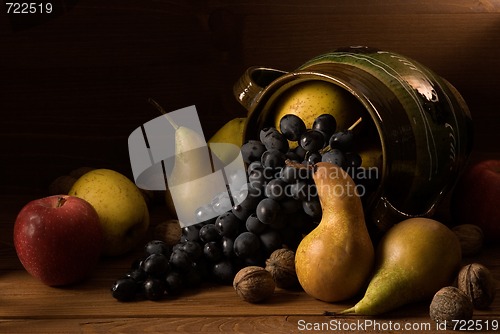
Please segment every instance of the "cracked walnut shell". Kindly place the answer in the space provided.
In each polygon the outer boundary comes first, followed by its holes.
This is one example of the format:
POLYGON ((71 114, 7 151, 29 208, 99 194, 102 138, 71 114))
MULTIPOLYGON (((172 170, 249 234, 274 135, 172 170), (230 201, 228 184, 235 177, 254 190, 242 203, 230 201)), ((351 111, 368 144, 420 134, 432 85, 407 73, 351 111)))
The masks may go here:
POLYGON ((153 235, 154 239, 157 239, 165 242, 168 246, 173 246, 179 243, 182 235, 182 230, 179 221, 176 219, 169 219, 171 220, 164 221, 156 225, 153 231, 153 235))
POLYGON ((235 276, 233 282, 233 286, 237 294, 244 300, 251 303, 258 303, 272 296, 275 289, 275 283, 270 273, 264 268, 257 266, 249 266, 240 270, 235 276))
POLYGON ((459 289, 467 295, 476 309, 485 309, 489 307, 494 300, 496 291, 495 286, 495 282, 491 273, 485 266, 477 263, 473 263, 462 267, 458 275, 457 284, 459 289))
POLYGON ((289 249, 283 248, 274 251, 266 261, 266 268, 271 274, 278 288, 289 289, 296 288, 300 286, 297 276, 295 268, 295 252, 289 249))
POLYGON ((473 224, 462 224, 456 226, 452 228, 460 243, 463 256, 475 255, 479 253, 483 247, 483 240, 484 238, 482 229, 478 226, 473 224))
POLYGON ((430 305, 429 312, 430 318, 434 321, 438 323, 444 322, 449 329, 454 325, 454 320, 468 320, 472 319, 473 311, 473 307, 472 303, 466 295, 462 291, 455 287, 451 286, 447 286, 439 290, 434 296, 430 305))

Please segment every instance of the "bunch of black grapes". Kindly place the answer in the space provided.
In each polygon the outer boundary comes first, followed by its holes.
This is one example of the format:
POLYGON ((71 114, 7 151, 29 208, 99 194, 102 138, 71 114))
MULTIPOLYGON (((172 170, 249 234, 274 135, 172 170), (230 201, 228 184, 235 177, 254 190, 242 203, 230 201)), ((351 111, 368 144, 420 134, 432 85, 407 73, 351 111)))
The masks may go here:
POLYGON ((151 241, 145 247, 144 255, 136 260, 129 271, 112 285, 112 296, 122 302, 140 298, 156 300, 180 293, 183 289, 196 287, 207 281, 230 285, 238 270, 249 265, 265 266, 265 261, 274 250, 285 247, 295 250, 303 237, 321 221, 322 210, 312 177, 312 165, 320 161, 332 162, 347 170, 359 168, 361 164, 360 156, 352 152, 355 134, 350 130, 337 131, 336 120, 332 115, 324 114, 316 118, 311 129, 307 129, 304 123, 299 117, 289 114, 280 119, 280 131, 273 127, 264 128, 260 132, 260 140, 250 140, 241 146, 241 152, 246 168, 247 183, 235 194, 224 193, 215 197, 211 203, 200 208, 196 211, 197 223, 183 228, 181 240, 176 246, 169 247, 162 241, 151 241), (296 142, 292 150, 289 142, 296 142))

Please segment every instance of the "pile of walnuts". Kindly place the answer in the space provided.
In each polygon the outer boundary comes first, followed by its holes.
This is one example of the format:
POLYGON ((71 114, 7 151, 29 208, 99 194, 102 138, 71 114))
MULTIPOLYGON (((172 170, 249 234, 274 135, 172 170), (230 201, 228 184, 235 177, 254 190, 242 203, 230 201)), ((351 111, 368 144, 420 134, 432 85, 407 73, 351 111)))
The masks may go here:
POLYGON ((432 320, 439 323, 444 322, 449 326, 453 326, 453 320, 468 320, 472 319, 474 309, 487 309, 492 303, 495 297, 495 283, 491 273, 484 265, 477 263, 472 263, 462 267, 458 275, 456 286, 448 286, 441 289, 435 294, 430 305, 429 313, 432 320))
POLYGON ((256 303, 261 302, 271 297, 274 293, 276 287, 286 289, 293 289, 300 286, 298 280, 295 270, 295 253, 289 249, 283 248, 274 251, 266 262, 266 267, 252 266, 246 267, 240 270, 234 278, 233 286, 238 296, 244 300, 251 303, 256 303))

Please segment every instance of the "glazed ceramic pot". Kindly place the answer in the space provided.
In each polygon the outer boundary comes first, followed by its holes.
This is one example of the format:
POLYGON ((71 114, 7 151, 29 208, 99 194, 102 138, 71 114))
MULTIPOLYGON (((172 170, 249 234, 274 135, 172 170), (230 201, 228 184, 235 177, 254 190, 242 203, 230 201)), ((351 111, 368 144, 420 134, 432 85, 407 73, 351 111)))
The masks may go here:
POLYGON ((381 162, 377 185, 367 198, 365 204, 366 217, 380 230, 384 230, 401 220, 413 217, 431 216, 442 199, 453 186, 464 167, 472 146, 472 122, 468 107, 459 93, 449 82, 421 64, 400 54, 363 47, 349 47, 318 56, 291 72, 259 67, 250 67, 233 89, 236 97, 249 113, 245 139, 258 139, 261 128, 275 125, 273 115, 280 97, 296 85, 311 81, 324 81, 342 88, 363 107, 350 118, 364 117, 364 131, 375 133, 373 138, 365 137, 369 141, 376 141, 380 144, 381 162))

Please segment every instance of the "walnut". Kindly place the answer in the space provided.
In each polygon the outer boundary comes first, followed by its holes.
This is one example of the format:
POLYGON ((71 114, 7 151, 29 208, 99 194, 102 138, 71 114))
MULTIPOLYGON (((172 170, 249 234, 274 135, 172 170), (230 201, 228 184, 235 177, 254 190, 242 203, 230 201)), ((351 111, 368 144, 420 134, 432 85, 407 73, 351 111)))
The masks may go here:
POLYGON ((452 230, 458 238, 461 246, 463 256, 469 256, 478 254, 481 250, 483 246, 483 233, 482 229, 478 226, 473 224, 461 224, 463 225, 458 225, 452 228, 452 230))
POLYGON ((235 276, 233 282, 233 286, 237 294, 244 300, 251 303, 257 303, 265 300, 273 295, 275 288, 275 283, 270 273, 262 267, 256 266, 249 266, 240 270, 235 276))
POLYGON ((453 320, 468 320, 472 319, 473 311, 473 306, 470 300, 462 291, 455 287, 451 286, 447 286, 439 290, 434 296, 430 305, 430 309, 429 313, 432 320, 436 322, 445 322, 448 328, 453 326, 453 320))
POLYGON ((182 235, 182 230, 179 221, 175 219, 171 219, 160 223, 154 227, 153 234, 153 238, 159 240, 164 241, 168 246, 173 246, 179 243, 182 235))
POLYGON ((458 275, 457 284, 459 289, 467 295, 476 309, 485 309, 489 307, 493 301, 496 293, 495 284, 492 274, 485 266, 477 263, 473 263, 462 267, 458 275))
POLYGON ((285 289, 289 289, 296 288, 300 286, 296 273, 295 268, 295 252, 289 249, 283 248, 274 251, 266 261, 266 268, 271 274, 275 282, 277 287, 285 289))

